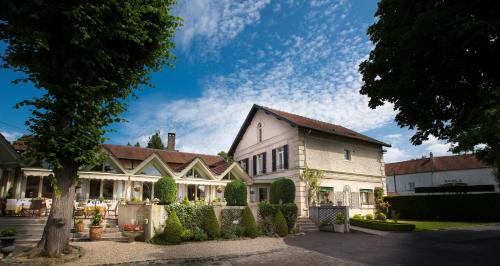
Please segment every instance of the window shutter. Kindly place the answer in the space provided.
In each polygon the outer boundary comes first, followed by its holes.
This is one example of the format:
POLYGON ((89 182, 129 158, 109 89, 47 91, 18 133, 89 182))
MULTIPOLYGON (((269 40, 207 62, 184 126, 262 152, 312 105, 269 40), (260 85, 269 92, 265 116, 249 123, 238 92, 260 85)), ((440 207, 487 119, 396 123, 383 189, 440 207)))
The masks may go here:
POLYGON ((253 157, 253 176, 256 176, 257 174, 257 157, 255 154, 253 157))
POLYGON ((266 171, 266 160, 267 162, 266 157, 266 152, 265 152, 261 155, 263 155, 263 172, 265 175, 266 171))
POLYGON ((283 147, 284 151, 284 169, 288 169, 288 145, 284 145, 283 147))
POLYGON ((272 152, 272 171, 275 172, 276 170, 276 149, 273 149, 272 152))

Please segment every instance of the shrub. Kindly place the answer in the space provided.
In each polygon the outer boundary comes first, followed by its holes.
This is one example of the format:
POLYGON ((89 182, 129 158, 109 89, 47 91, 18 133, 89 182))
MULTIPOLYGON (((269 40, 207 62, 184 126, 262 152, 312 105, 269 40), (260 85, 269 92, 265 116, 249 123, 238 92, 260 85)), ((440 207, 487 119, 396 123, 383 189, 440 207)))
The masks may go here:
POLYGON ((187 205, 179 204, 172 204, 170 205, 166 205, 165 208, 169 216, 175 212, 181 223, 185 229, 189 229, 193 231, 197 228, 202 226, 202 220, 199 216, 199 211, 196 206, 187 205))
POLYGON ((187 206, 191 205, 189 199, 188 201, 188 197, 186 195, 183 199, 182 203, 183 205, 187 205, 187 206))
POLYGON ((204 217, 203 228, 204 230, 210 238, 215 239, 220 237, 221 233, 219 224, 216 217, 215 212, 212 206, 206 206, 209 208, 203 208, 205 209, 203 217, 204 217))
POLYGON ((386 215, 385 214, 380 212, 381 213, 377 213, 376 216, 376 220, 382 221, 386 221, 387 219, 386 215))
POLYGON ((184 229, 181 234, 181 240, 184 241, 189 241, 193 240, 194 236, 194 234, 192 230, 188 229, 184 229))
POLYGON ((298 208, 295 203, 281 204, 270 204, 266 202, 259 202, 259 214, 263 221, 266 217, 270 217, 273 219, 278 211, 281 211, 285 217, 289 230, 293 229, 295 225, 297 218, 298 208))
POLYGON ((415 229, 415 225, 413 224, 395 223, 390 223, 381 221, 365 220, 354 219, 350 219, 350 225, 378 230, 387 231, 412 231, 415 229))
POLYGON ((500 214, 500 193, 486 193, 482 194, 463 194, 441 195, 402 196, 396 196, 384 197, 390 204, 390 214, 393 210, 398 213, 401 219, 435 219, 469 221, 498 221, 500 214))
POLYGON ((398 222, 399 218, 399 214, 395 211, 393 210, 391 213, 391 219, 396 223, 398 222))
POLYGON ((254 217, 249 207, 245 207, 243 211, 241 225, 244 229, 244 235, 249 237, 254 238, 258 236, 258 230, 256 222, 254 217))
POLYGON ((362 219, 362 218, 361 214, 355 214, 353 217, 353 219, 362 219))
POLYGON ((208 235, 204 231, 197 229, 199 230, 194 231, 194 233, 193 240, 196 241, 204 241, 208 240, 208 235))
POLYGON ((295 199, 295 185, 293 181, 289 179, 283 178, 284 179, 280 179, 273 181, 270 187, 270 203, 273 204, 282 204, 293 203, 295 199))
POLYGON ((15 236, 17 233, 17 229, 14 227, 4 227, 6 228, 2 229, 1 234, 4 237, 8 237, 15 236))
POLYGON ((156 182, 155 187, 155 189, 154 194, 156 199, 157 197, 160 201, 160 204, 170 204, 174 202, 175 202, 177 195, 177 187, 175 182, 173 178, 169 176, 163 176, 156 182))
POLYGON ((282 212, 280 211, 278 211, 276 215, 274 220, 275 230, 277 234, 281 237, 283 237, 287 235, 288 233, 288 227, 284 216, 282 212))
POLYGON ((233 180, 227 184, 225 189, 224 192, 224 197, 226 201, 228 206, 246 206, 247 204, 247 188, 245 183, 239 180, 233 180))
POLYGON ((225 239, 233 239, 237 237, 236 232, 236 228, 234 227, 228 227, 222 231, 222 237, 225 239))
POLYGON ((365 220, 373 220, 373 214, 369 213, 370 214, 366 214, 365 218, 367 219, 365 220))
POLYGON ((345 218, 343 213, 340 212, 336 214, 336 218, 335 222, 337 225, 344 224, 345 222, 345 218))
POLYGON ((168 217, 166 221, 165 230, 164 228, 163 236, 164 240, 168 243, 175 244, 177 244, 181 242, 181 235, 183 230, 182 225, 178 217, 177 216, 175 211, 173 211, 168 217))
POLYGON ((261 231, 263 235, 268 236, 274 236, 275 234, 274 222, 272 221, 274 220, 272 217, 268 216, 269 217, 262 218, 262 219, 259 225, 261 231))

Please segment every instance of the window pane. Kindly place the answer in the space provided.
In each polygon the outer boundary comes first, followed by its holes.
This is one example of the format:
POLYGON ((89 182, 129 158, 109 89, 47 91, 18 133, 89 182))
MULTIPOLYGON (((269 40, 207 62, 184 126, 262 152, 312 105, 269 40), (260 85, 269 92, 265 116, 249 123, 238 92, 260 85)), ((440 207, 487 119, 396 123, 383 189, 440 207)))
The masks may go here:
POLYGON ((152 182, 144 182, 143 185, 143 191, 142 196, 143 200, 147 199, 148 198, 151 200, 153 198, 151 192, 152 194, 151 188, 152 190, 152 182))
POLYGON ((205 200, 205 186, 203 185, 197 185, 197 199, 200 200, 205 200))
MULTIPOLYGON (((25 197, 30 198, 37 197, 38 195, 38 189, 39 185, 40 177, 36 176, 28 176, 27 179, 26 184, 25 197)), ((43 178, 46 179, 48 179, 48 177, 43 178)))
POLYGON ((259 202, 262 201, 267 201, 267 188, 259 188, 259 202))
POLYGON ((156 168, 152 165, 147 165, 141 172, 142 175, 160 176, 161 176, 161 174, 158 170, 157 168, 156 168))
POLYGON ((113 193, 114 181, 110 180, 103 180, 103 197, 106 199, 113 199, 113 193))
POLYGON ((197 185, 190 185, 192 184, 188 185, 188 199, 189 201, 193 201, 195 200, 196 186, 197 185))
POLYGON ((351 160, 351 155, 350 150, 345 149, 344 152, 344 159, 347 160, 351 160))
POLYGON ((50 184, 49 177, 44 177, 43 180, 42 193, 42 197, 48 198, 52 198, 53 190, 52 186, 50 184))
POLYGON ((91 179, 90 182, 89 191, 89 195, 90 199, 95 199, 99 197, 100 193, 100 184, 101 180, 97 179, 91 179))

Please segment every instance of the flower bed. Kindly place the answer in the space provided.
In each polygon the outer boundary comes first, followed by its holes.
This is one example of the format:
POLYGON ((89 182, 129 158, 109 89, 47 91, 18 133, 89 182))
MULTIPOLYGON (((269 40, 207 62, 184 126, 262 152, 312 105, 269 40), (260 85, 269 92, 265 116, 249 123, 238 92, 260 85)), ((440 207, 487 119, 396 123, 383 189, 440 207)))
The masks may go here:
POLYGON ((415 229, 415 225, 413 224, 399 223, 370 220, 357 219, 351 218, 350 221, 350 225, 355 226, 384 231, 414 231, 415 229))

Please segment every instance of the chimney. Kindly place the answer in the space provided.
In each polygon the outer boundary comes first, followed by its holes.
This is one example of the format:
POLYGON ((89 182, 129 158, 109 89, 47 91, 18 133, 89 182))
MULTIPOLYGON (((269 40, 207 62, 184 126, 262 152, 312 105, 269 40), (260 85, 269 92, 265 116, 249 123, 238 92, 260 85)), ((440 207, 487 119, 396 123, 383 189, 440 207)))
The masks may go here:
POLYGON ((171 151, 175 151, 175 135, 177 134, 170 132, 168 133, 167 146, 167 150, 171 151))

